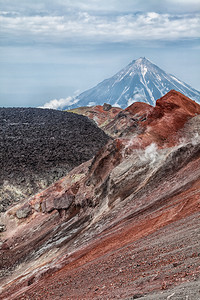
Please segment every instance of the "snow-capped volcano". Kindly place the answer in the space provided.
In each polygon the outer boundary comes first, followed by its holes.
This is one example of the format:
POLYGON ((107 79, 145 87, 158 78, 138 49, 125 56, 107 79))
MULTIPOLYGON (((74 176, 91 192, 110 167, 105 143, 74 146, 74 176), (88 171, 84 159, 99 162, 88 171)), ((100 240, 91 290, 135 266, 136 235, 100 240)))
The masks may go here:
POLYGON ((82 93, 76 98, 77 102, 74 106, 79 106, 102 105, 104 102, 109 103, 113 106, 119 106, 124 108, 130 105, 134 102, 145 102, 155 106, 155 101, 173 89, 180 92, 190 98, 200 103, 200 92, 194 89, 190 86, 172 75, 168 74, 147 59, 143 57, 135 60, 112 77, 103 81, 96 86, 82 93))

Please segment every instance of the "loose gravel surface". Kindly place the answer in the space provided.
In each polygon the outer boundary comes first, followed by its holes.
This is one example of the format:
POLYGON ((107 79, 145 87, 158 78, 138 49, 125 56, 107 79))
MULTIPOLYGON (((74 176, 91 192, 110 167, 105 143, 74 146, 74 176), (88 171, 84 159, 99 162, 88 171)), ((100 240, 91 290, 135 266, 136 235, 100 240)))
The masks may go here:
MULTIPOLYGON (((42 299, 56 300, 61 299, 104 300, 121 299, 130 300, 134 299, 157 300, 200 300, 199 275, 199 257, 200 253, 199 240, 199 213, 198 213, 169 225, 139 240, 122 247, 120 247, 120 236, 119 239, 119 249, 108 253, 81 266, 76 267, 72 264, 71 268, 67 266, 58 272, 39 282, 34 283, 30 289, 19 296, 14 296, 10 298, 15 300, 42 299)), ((79 259, 84 259, 84 256, 79 259)))

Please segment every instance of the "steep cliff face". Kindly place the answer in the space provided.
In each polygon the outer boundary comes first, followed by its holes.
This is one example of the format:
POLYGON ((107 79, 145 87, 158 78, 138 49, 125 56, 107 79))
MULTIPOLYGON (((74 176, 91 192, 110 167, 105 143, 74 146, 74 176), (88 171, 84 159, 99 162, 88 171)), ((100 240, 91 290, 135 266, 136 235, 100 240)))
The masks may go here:
MULTIPOLYGON (((198 237, 200 204, 200 138, 200 107, 189 99, 185 103, 185 97, 178 92, 171 92, 159 100, 155 108, 145 105, 141 110, 137 103, 125 110, 126 119, 139 118, 137 128, 120 126, 122 135, 107 143, 93 159, 78 166, 57 182, 38 194, 13 207, 1 216, 1 223, 5 230, 1 235, 1 265, 2 269, 1 294, 2 299, 134 299, 165 299, 173 294, 179 299, 189 298, 198 299, 199 261, 200 246, 198 237)), ((116 116, 111 128, 121 119, 116 116)))
POLYGON ((86 117, 65 112, 57 111, 53 110, 33 108, 1 108, 0 111, 0 174, 0 211, 4 211, 12 202, 17 202, 45 188, 63 176, 74 167, 93 157, 98 151, 109 140, 108 136, 86 117))

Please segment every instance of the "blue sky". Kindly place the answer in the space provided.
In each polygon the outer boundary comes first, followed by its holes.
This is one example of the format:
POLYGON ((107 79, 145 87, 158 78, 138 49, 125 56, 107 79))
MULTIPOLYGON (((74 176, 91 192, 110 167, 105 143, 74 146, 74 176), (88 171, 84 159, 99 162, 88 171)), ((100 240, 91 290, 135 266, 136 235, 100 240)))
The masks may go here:
POLYGON ((83 1, 61 0, 0 0, 0 35, 1 39, 0 50, 0 106, 30 106, 34 107, 41 106, 50 101, 56 99, 63 103, 67 102, 75 95, 95 85, 104 79, 112 76, 131 61, 140 57, 144 56, 169 73, 173 74, 193 87, 200 91, 200 0, 194 0, 110 0, 87 0, 83 1))

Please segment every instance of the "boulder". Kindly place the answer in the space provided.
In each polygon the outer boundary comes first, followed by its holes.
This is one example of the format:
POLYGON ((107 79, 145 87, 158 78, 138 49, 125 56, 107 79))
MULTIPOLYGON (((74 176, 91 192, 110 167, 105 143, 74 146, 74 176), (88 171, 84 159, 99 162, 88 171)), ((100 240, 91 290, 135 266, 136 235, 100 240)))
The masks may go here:
POLYGON ((16 217, 19 219, 26 218, 32 213, 32 209, 30 205, 28 204, 25 205, 16 211, 16 217))
POLYGON ((105 103, 103 105, 103 110, 105 111, 109 111, 112 107, 112 105, 105 103))

